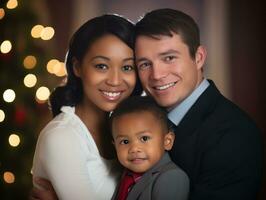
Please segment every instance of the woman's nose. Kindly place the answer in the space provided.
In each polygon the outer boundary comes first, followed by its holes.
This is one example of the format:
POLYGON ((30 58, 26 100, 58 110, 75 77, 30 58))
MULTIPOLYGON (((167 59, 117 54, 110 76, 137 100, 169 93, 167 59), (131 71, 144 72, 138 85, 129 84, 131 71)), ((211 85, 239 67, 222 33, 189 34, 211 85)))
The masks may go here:
POLYGON ((107 84, 113 86, 117 86, 121 84, 121 79, 122 81, 121 74, 119 71, 120 70, 114 69, 116 70, 111 70, 108 75, 107 80, 107 84))

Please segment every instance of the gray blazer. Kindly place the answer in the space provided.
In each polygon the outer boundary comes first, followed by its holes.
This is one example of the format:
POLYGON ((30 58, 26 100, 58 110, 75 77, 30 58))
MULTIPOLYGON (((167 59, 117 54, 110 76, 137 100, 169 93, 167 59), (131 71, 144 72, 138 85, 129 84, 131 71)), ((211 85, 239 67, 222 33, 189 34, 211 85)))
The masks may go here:
MULTIPOLYGON (((189 181, 188 177, 184 171, 182 170, 171 161, 167 152, 164 155, 158 163, 144 174, 141 178, 132 188, 128 195, 127 200, 185 200, 188 198, 189 190, 189 181)), ((115 200, 118 192, 118 186, 112 198, 112 200, 115 200)))

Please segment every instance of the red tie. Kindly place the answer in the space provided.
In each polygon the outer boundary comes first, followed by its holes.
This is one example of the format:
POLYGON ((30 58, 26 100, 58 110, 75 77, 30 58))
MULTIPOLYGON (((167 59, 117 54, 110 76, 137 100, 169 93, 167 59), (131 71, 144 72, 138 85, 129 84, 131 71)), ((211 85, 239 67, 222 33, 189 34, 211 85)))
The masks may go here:
POLYGON ((134 184, 135 183, 135 179, 140 177, 142 175, 140 174, 133 174, 129 172, 126 172, 123 177, 122 179, 119 187, 117 200, 126 200, 126 199, 131 188, 134 184))

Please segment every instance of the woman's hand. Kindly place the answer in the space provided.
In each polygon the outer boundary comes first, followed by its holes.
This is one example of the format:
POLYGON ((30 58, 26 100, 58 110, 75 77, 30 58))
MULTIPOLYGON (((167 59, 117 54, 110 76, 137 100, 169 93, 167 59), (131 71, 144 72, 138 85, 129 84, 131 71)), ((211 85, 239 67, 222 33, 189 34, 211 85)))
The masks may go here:
POLYGON ((50 181, 46 179, 40 178, 34 178, 34 182, 38 184, 43 189, 39 189, 35 187, 31 190, 30 195, 30 200, 58 200, 58 198, 54 189, 50 181))

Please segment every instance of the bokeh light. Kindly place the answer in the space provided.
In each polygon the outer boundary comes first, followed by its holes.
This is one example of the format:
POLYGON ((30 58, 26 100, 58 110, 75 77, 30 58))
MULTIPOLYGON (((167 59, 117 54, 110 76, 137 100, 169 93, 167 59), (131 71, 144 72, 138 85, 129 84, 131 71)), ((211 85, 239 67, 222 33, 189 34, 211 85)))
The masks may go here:
POLYGON ((2 19, 5 15, 5 10, 2 8, 0 8, 0 19, 2 19))
POLYGON ((41 39, 45 40, 49 40, 53 37, 55 32, 53 28, 51 27, 45 27, 42 31, 40 36, 41 38, 41 39))
POLYGON ((6 183, 10 184, 15 182, 15 176, 12 172, 6 171, 5 173, 4 171, 3 178, 6 183))
POLYGON ((49 98, 50 94, 50 91, 47 87, 43 86, 39 88, 38 89, 36 92, 36 98, 41 101, 45 101, 49 98))
POLYGON ((31 30, 31 36, 34 38, 40 38, 41 36, 41 32, 43 31, 44 27, 41 25, 35 25, 31 30))
POLYGON ((12 50, 12 45, 10 41, 8 40, 4 40, 6 41, 3 41, 0 47, 0 51, 3 53, 7 53, 10 52, 11 48, 12 50))
POLYGON ((56 59, 52 59, 47 63, 46 68, 49 73, 54 74, 54 69, 55 71, 57 67, 60 62, 60 61, 56 59))
POLYGON ((13 9, 17 7, 18 5, 18 1, 16 0, 9 0, 6 5, 7 8, 9 9, 13 9))
POLYGON ((29 55, 25 57, 23 63, 24 67, 27 69, 31 69, 35 67, 37 62, 36 57, 31 55, 29 55))
POLYGON ((3 122, 5 118, 5 114, 3 110, 0 109, 0 122, 3 122))
POLYGON ((8 89, 4 91, 3 96, 4 101, 8 102, 9 103, 14 101, 16 96, 16 95, 14 91, 15 90, 9 89, 8 89))
POLYGON ((56 76, 61 77, 66 75, 67 74, 65 64, 64 62, 60 62, 59 65, 58 69, 55 71, 54 72, 56 76))
POLYGON ((8 141, 9 141, 10 146, 15 147, 17 147, 20 143, 20 137, 16 134, 11 134, 9 137, 8 141))
POLYGON ((24 84, 25 86, 30 88, 35 86, 37 82, 37 77, 33 74, 29 74, 25 76, 24 79, 24 84))

